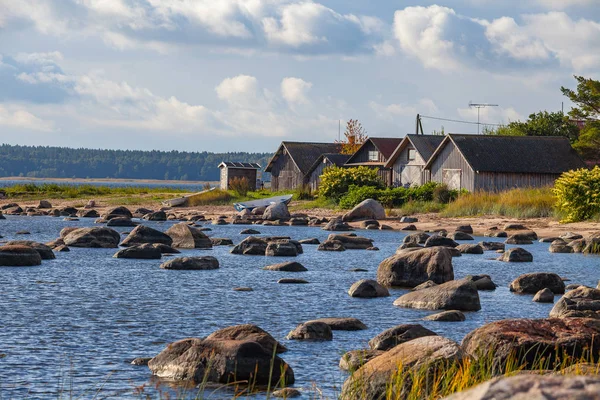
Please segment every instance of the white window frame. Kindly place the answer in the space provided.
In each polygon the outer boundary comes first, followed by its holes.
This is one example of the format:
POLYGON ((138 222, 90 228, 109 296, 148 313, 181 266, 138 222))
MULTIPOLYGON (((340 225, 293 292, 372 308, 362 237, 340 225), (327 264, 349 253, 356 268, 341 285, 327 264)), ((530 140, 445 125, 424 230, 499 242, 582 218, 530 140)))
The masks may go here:
POLYGON ((371 161, 379 161, 379 157, 378 152, 377 150, 369 150, 368 153, 368 160, 371 161))
POLYGON ((407 155, 408 161, 412 161, 416 160, 416 150, 414 149, 409 149, 407 155), (413 156, 411 159, 411 154, 413 154, 413 156))

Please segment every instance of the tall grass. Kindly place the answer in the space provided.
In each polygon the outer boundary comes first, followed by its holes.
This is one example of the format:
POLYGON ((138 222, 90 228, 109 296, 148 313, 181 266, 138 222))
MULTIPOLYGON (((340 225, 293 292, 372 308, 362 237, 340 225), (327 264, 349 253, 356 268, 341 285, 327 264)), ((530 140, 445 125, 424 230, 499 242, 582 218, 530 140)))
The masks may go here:
POLYGON ((520 218, 552 217, 557 215, 554 209, 555 199, 550 188, 539 188, 535 189, 514 189, 500 193, 482 192, 469 193, 461 195, 458 199, 448 205, 441 213, 443 216, 454 217, 493 215, 520 218))

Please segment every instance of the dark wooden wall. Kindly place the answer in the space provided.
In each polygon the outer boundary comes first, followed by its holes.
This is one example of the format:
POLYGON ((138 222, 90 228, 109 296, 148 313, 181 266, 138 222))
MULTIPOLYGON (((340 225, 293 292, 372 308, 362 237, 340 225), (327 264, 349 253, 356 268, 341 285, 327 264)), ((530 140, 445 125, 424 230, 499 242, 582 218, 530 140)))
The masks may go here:
POLYGON ((271 190, 274 191, 296 189, 304 184, 304 177, 291 158, 285 149, 282 155, 275 161, 271 169, 271 190))
POLYGON ((475 190, 496 192, 518 188, 534 188, 552 186, 557 178, 561 175, 557 174, 540 174, 518 173, 504 173, 482 172, 475 175, 475 190))
POLYGON ((383 156, 371 142, 368 142, 353 156, 352 163, 356 163, 377 162, 386 162, 386 160, 383 156), (369 151, 378 151, 378 161, 370 161, 368 155, 369 151))
POLYGON ((475 190, 475 183, 474 172, 464 158, 452 142, 448 142, 432 163, 429 169, 431 174, 430 179, 435 182, 444 183, 444 170, 453 169, 461 169, 461 189, 465 189, 471 192, 475 190))

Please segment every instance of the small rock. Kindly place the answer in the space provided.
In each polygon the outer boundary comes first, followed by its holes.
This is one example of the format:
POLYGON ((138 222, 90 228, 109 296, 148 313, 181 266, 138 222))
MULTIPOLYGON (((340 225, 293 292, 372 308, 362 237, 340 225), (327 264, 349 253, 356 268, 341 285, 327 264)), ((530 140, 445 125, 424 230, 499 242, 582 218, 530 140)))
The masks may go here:
POLYGON ((237 287, 233 288, 233 291, 244 292, 248 292, 253 291, 253 289, 249 287, 237 287))
POLYGON ((138 357, 140 358, 136 358, 130 362, 130 364, 138 366, 147 366, 149 361, 153 358, 149 357, 138 357))
POLYGON ((547 303, 553 303, 554 301, 554 294, 551 289, 545 288, 536 293, 533 299, 534 302, 547 303))
POLYGON ((278 284, 308 284, 309 282, 305 280, 301 279, 291 278, 282 278, 277 281, 278 284))
POLYGON ((303 272, 308 271, 303 265, 297 262, 289 261, 291 262, 286 262, 272 265, 266 266, 262 269, 272 271, 295 272, 303 272))
POLYGON ((497 260, 507 262, 533 262, 533 256, 531 253, 524 249, 517 247, 509 249, 502 254, 497 260))
POLYGON ((252 229, 245 229, 240 232, 241 235, 253 235, 260 234, 260 232, 256 230, 252 229))
POLYGON ((273 398, 274 397, 280 398, 291 398, 300 397, 302 393, 298 390, 293 388, 285 388, 283 389, 277 390, 272 393, 273 398))
POLYGON ((461 311, 455 310, 446 311, 430 315, 422 319, 433 321, 456 322, 465 321, 466 317, 461 311))
POLYGON ((308 321, 310 322, 303 323, 299 325, 285 337, 290 340, 324 340, 329 341, 333 339, 332 329, 326 323, 317 321, 308 321))
POLYGON ((348 294, 352 297, 367 298, 386 297, 390 295, 389 291, 384 287, 374 280, 364 279, 354 283, 349 289, 348 294))

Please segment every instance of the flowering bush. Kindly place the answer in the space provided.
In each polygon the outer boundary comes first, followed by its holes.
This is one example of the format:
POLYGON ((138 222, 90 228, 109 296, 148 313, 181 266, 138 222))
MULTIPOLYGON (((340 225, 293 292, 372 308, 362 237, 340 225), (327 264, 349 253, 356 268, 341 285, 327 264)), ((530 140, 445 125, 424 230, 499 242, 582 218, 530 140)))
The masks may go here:
POLYGON ((583 169, 565 172, 556 181, 553 189, 553 193, 556 197, 556 209, 565 216, 561 222, 573 222, 585 220, 600 215, 600 169, 597 165, 593 170, 583 169))

